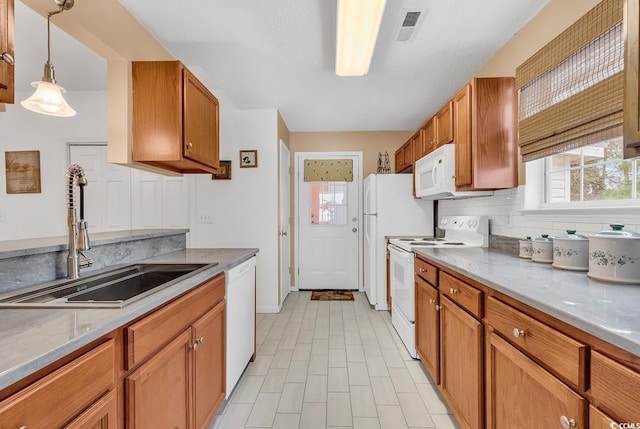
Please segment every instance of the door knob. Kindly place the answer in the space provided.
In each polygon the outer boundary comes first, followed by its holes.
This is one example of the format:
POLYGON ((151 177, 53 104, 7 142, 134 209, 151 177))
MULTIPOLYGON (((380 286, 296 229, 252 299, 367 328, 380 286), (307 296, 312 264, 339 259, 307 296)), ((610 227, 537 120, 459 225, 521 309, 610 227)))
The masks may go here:
POLYGON ((358 218, 357 217, 353 217, 352 220, 353 222, 357 222, 358 218))
POLYGON ((287 232, 285 231, 281 231, 280 234, 282 236, 287 236, 287 232))
POLYGON ((352 227, 352 232, 355 232, 353 233, 357 232, 358 229, 355 227, 353 229, 352 227))

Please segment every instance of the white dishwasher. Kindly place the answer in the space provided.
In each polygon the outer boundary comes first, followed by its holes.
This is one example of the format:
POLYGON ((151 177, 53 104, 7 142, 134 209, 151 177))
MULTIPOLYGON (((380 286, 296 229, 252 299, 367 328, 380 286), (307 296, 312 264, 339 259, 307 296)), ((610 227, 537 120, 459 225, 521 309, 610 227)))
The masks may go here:
POLYGON ((228 398, 251 358, 254 352, 255 342, 255 276, 256 258, 255 256, 226 272, 226 398, 228 398))

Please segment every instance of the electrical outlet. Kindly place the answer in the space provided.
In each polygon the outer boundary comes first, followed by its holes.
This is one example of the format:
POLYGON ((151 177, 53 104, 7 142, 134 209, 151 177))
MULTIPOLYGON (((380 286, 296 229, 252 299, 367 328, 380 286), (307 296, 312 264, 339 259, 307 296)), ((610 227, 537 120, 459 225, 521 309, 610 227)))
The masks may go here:
POLYGON ((513 216, 510 212, 508 215, 507 213, 506 221, 506 225, 508 226, 512 226, 512 216, 513 216))
POLYGON ((0 212, 0 222, 4 221, 5 219, 4 213, 2 212, 0 212))
POLYGON ((201 214, 200 216, 199 214, 198 223, 204 224, 202 223, 212 223, 212 215, 208 214, 201 214))

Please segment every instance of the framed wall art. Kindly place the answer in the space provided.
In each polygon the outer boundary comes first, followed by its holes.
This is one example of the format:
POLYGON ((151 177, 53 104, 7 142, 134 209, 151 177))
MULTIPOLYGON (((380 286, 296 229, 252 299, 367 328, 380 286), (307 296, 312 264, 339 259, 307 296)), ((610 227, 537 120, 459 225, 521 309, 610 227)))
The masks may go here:
POLYGON ((258 154, 257 150, 240 150, 240 168, 256 168, 258 165, 258 154))
POLYGON ((231 180, 231 175, 232 171, 231 160, 220 160, 219 163, 219 168, 218 173, 212 175, 212 180, 231 180))
POLYGON ((35 150, 33 151, 5 151, 5 158, 6 184, 6 190, 7 194, 35 193, 41 193, 40 151, 35 150))

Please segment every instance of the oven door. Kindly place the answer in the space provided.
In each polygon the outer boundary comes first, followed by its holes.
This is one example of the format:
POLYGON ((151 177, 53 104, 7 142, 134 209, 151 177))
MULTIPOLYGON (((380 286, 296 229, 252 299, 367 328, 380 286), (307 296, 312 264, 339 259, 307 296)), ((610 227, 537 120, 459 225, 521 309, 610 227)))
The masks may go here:
POLYGON ((415 321, 414 296, 414 274, 415 254, 392 245, 389 245, 390 257, 390 284, 393 307, 393 311, 397 310, 401 311, 407 320, 412 323, 415 321))

